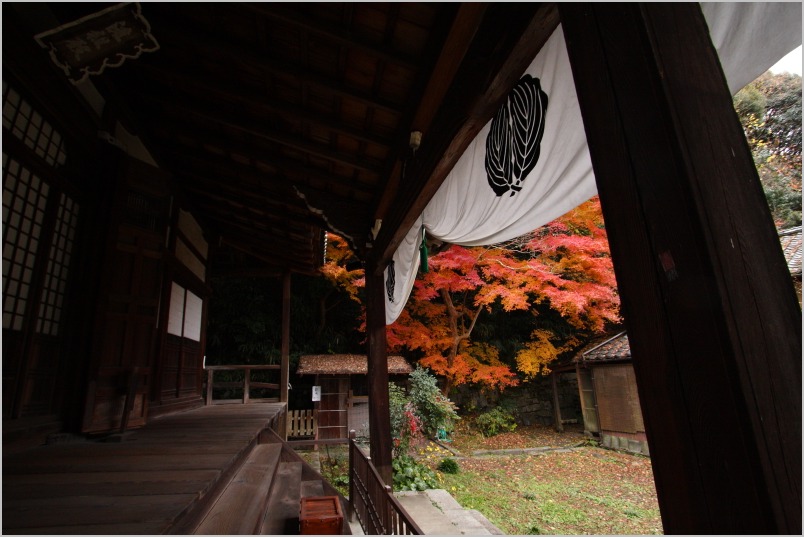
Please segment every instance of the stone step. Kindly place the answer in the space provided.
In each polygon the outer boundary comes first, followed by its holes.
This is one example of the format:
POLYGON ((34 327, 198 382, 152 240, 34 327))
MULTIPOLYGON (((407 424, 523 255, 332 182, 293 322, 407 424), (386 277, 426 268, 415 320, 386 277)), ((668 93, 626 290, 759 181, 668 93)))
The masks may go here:
POLYGON ((480 535, 501 534, 503 533, 480 513, 475 510, 464 509, 445 489, 433 489, 421 492, 400 491, 394 494, 414 521, 418 524, 425 534, 454 535, 480 535))

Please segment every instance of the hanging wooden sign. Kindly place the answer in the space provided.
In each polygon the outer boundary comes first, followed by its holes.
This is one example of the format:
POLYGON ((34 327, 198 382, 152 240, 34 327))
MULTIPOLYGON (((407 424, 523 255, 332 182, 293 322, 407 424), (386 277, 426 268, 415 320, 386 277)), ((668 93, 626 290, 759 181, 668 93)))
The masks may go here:
POLYGON ((144 52, 153 52, 159 50, 159 45, 151 32, 150 23, 142 16, 140 3, 121 3, 77 20, 33 36, 41 46, 48 50, 53 61, 75 85, 90 76, 100 74, 108 67, 117 67, 123 64, 126 59, 136 59, 144 52))

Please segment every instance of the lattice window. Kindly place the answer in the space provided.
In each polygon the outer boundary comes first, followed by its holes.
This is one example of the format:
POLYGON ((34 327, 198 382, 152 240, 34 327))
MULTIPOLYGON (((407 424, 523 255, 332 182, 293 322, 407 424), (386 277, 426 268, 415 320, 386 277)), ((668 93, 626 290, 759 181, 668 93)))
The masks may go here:
POLYGON ((17 161, 3 153, 3 222, 5 223, 3 249, 3 276, 4 288, 3 329, 21 330, 26 307, 31 288, 37 250, 41 236, 49 188, 47 184, 17 161))
POLYGON ((67 277, 77 225, 79 205, 63 193, 60 200, 44 285, 39 310, 36 331, 43 334, 57 336, 62 314, 67 282, 67 277))
POLYGON ((200 341, 201 333, 201 325, 203 309, 203 299, 174 282, 172 283, 167 333, 195 341, 200 341))
POLYGON ((12 88, 4 81, 3 86, 3 127, 10 132, 51 166, 58 167, 66 162, 66 156, 63 137, 39 113, 12 88))

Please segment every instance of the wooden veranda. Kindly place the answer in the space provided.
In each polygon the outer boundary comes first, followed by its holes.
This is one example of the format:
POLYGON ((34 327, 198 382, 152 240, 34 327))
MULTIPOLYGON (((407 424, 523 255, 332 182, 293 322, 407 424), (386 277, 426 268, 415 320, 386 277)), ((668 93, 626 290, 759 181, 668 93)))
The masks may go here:
POLYGON ((152 420, 146 427, 104 440, 67 439, 5 457, 3 463, 3 506, 2 529, 5 534, 210 534, 298 533, 298 502, 305 491, 319 488, 317 494, 334 493, 309 466, 291 452, 274 432, 283 434, 285 403, 254 403, 250 404, 212 405, 152 420), (291 509, 269 508, 272 503, 289 503, 291 509))

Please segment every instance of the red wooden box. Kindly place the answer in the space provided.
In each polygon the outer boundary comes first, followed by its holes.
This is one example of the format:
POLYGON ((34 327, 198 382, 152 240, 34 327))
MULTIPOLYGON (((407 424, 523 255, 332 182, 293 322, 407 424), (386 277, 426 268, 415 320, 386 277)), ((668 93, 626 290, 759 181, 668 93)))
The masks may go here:
POLYGON ((300 519, 300 535, 316 535, 341 534, 343 518, 340 502, 337 496, 323 496, 319 497, 305 497, 301 499, 299 521, 300 519))

